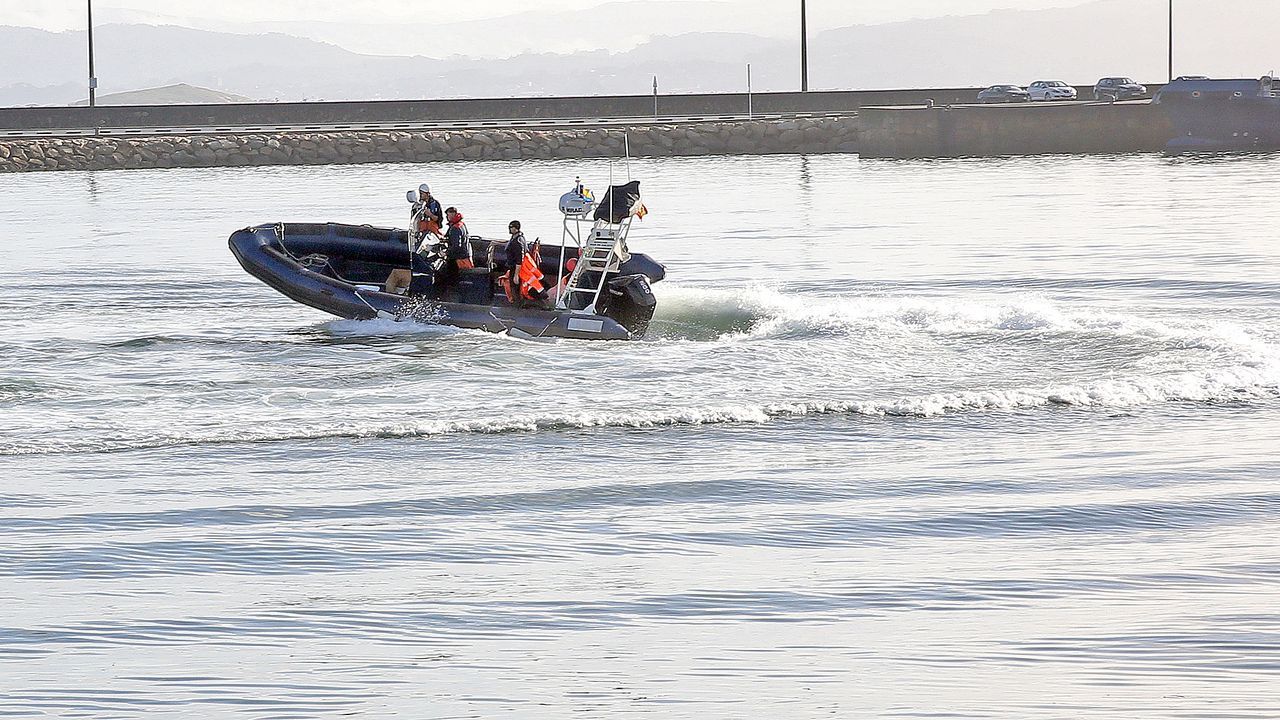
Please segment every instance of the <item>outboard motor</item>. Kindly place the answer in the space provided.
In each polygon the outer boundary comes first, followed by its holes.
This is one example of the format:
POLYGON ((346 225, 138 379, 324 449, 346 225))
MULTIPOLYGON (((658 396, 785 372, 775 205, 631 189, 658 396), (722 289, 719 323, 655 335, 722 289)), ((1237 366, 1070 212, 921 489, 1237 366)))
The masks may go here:
POLYGON ((656 309, 656 300, 647 277, 638 273, 614 278, 608 282, 600 302, 600 314, 610 317, 628 330, 636 340, 645 335, 656 309))

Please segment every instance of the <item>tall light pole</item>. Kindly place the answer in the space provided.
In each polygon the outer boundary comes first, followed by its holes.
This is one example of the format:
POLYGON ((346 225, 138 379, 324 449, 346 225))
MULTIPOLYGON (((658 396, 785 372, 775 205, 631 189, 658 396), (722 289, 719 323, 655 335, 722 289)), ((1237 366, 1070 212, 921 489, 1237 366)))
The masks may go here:
POLYGON ((807 25, 806 0, 800 0, 800 7, 801 31, 801 88, 802 92, 808 92, 808 64, 807 41, 807 25))
POLYGON ((1174 40, 1173 27, 1173 0, 1169 0, 1168 15, 1168 81, 1172 83, 1173 77, 1173 44, 1174 40))
POLYGON ((97 79, 95 74, 94 59, 93 27, 92 12, 92 0, 87 0, 88 16, 88 60, 89 82, 88 88, 89 94, 89 106, 92 107, 96 106, 96 97, 97 79))

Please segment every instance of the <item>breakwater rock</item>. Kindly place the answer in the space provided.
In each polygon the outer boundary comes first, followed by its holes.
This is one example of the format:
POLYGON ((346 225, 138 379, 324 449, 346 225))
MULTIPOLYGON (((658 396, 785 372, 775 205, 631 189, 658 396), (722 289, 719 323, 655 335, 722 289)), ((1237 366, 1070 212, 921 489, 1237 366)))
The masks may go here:
POLYGON ((857 152, 857 130, 852 116, 782 120, 644 126, 602 129, 494 129, 406 131, 346 131, 342 132, 218 135, 42 138, 0 141, 0 172, 188 167, 200 167, 581 158, 622 156, 626 137, 633 157, 654 156, 857 152))

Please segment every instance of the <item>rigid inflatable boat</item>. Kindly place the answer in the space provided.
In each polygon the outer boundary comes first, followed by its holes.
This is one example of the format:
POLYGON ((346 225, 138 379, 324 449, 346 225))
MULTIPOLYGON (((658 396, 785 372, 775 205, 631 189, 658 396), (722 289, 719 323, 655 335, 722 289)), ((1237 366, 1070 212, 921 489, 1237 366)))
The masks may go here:
POLYGON ((326 223, 280 223, 254 226, 235 232, 229 239, 230 250, 247 272, 294 301, 349 319, 385 318, 435 323, 526 337, 555 337, 581 339, 638 339, 645 334, 657 305, 650 284, 664 279, 665 267, 643 254, 630 252, 626 244, 634 217, 644 216, 638 181, 610 188, 598 205, 580 183, 560 199, 563 233, 561 245, 542 245, 540 268, 549 292, 545 302, 511 302, 497 281, 508 272, 504 259, 505 239, 492 242, 477 236, 470 236, 476 269, 464 270, 451 287, 444 286, 444 246, 427 244, 411 230, 326 223), (388 278, 395 270, 409 271, 412 279, 404 295, 386 291, 388 278))

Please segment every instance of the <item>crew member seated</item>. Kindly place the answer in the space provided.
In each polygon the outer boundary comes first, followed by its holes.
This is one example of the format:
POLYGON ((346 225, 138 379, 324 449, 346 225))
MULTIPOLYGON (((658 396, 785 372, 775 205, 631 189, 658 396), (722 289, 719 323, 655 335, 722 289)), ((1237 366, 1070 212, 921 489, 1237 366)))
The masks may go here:
POLYGON ((452 295, 462 271, 474 268, 470 238, 461 213, 454 207, 448 207, 445 212, 448 228, 445 234, 446 252, 446 262, 441 276, 442 298, 448 295, 452 295))
POLYGON ((553 298, 557 300, 564 295, 570 281, 577 266, 578 262, 577 258, 570 257, 566 262, 555 291, 553 298))

